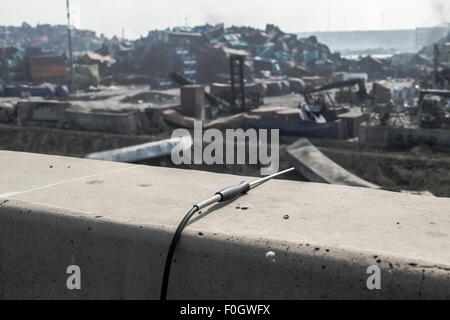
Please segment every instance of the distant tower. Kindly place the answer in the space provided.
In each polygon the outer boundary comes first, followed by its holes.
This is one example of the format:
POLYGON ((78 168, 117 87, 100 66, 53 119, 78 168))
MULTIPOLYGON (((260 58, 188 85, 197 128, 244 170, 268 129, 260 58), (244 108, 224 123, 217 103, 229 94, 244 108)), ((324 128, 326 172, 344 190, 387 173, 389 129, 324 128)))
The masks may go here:
POLYGON ((68 32, 68 41, 69 53, 70 73, 70 82, 69 86, 71 91, 73 91, 74 85, 74 71, 73 60, 72 41, 71 27, 70 14, 70 7, 69 0, 66 0, 67 10, 67 14, 68 26, 67 24, 68 32))

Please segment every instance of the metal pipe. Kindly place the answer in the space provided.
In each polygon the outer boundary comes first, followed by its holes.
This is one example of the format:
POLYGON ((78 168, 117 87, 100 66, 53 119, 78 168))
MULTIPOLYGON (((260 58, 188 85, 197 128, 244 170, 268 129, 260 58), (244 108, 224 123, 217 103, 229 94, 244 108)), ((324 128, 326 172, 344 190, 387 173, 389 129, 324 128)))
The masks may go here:
POLYGON ((260 179, 251 183, 250 184, 250 185, 252 189, 257 187, 264 183, 277 177, 293 171, 295 171, 295 167, 288 169, 273 175, 260 179))
POLYGON ((218 202, 222 199, 221 195, 218 194, 214 196, 199 203, 194 206, 198 208, 198 210, 201 210, 213 204, 218 202))
POLYGON ((244 68, 244 58, 242 55, 240 58, 239 56, 240 79, 241 93, 240 91, 241 97, 241 112, 246 112, 246 106, 245 87, 244 68))
POLYGON ((295 170, 295 168, 291 168, 275 174, 255 181, 251 183, 244 182, 237 186, 229 187, 217 193, 213 196, 194 205, 199 211, 209 206, 219 202, 223 202, 233 198, 241 194, 245 193, 249 190, 257 187, 268 181, 285 174, 291 172, 295 170))

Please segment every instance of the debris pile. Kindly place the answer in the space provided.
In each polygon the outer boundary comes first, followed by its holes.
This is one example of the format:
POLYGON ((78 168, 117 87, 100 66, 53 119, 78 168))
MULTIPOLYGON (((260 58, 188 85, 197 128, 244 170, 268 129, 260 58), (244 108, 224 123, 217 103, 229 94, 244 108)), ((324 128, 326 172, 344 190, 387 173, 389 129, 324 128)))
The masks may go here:
MULTIPOLYGON (((20 26, 0 26, 0 33, 2 36, 0 39, 0 47, 14 47, 20 51, 24 51, 28 50, 36 55, 36 49, 40 54, 49 55, 61 55, 67 52, 67 25, 60 25, 38 24, 35 28, 25 22, 20 26)), ((96 32, 88 30, 81 30, 77 29, 72 32, 73 51, 84 51, 97 50, 102 44, 105 38, 103 36, 97 37, 96 32)))
POLYGON ((168 71, 179 73, 193 82, 200 83, 223 82, 229 78, 229 56, 237 51, 242 52, 248 56, 245 67, 246 78, 274 76, 288 76, 294 78, 301 78, 307 76, 330 76, 333 72, 343 70, 345 64, 338 53, 332 53, 327 46, 318 42, 316 37, 300 39, 295 35, 282 32, 279 28, 273 25, 268 25, 264 31, 248 27, 235 27, 225 28, 222 23, 215 26, 208 25, 191 28, 174 28, 169 31, 152 31, 144 38, 131 42, 124 53, 119 44, 108 41, 104 43, 105 51, 113 56, 118 62, 112 67, 116 74, 128 73, 130 74, 151 75, 154 80, 165 78, 168 71))
MULTIPOLYGON (((245 77, 248 83, 265 83, 268 95, 275 95, 298 90, 298 79, 303 79, 299 86, 316 87, 335 81, 343 81, 362 77, 368 80, 378 80, 390 77, 419 79, 433 71, 433 61, 434 47, 427 47, 416 54, 399 54, 392 57, 383 59, 367 56, 354 60, 342 58, 340 53, 332 53, 328 46, 319 42, 315 36, 300 39, 296 34, 285 33, 277 26, 268 24, 264 30, 248 27, 226 27, 222 24, 192 27, 176 27, 171 29, 150 31, 146 37, 131 41, 114 37, 110 39, 89 30, 76 30, 72 33, 75 62, 75 85, 79 88, 88 88, 100 84, 150 84, 153 89, 164 89, 175 85, 168 76, 168 72, 176 72, 193 83, 230 83, 229 56, 236 54, 246 54, 244 70, 245 77), (337 74, 341 74, 345 78, 333 79, 337 74)), ((19 27, 0 27, 0 34, 4 34, 0 42, 0 79, 7 83, 42 82, 60 82, 68 77, 60 67, 64 64, 68 67, 67 52, 67 26, 38 25, 34 28, 25 23, 19 27), (37 73, 32 69, 33 61, 43 56, 48 57, 47 70, 37 73)), ((440 42, 445 44, 450 36, 440 42)))
POLYGON ((425 88, 432 88, 438 86, 442 89, 446 89, 450 80, 449 57, 448 53, 450 52, 450 32, 448 35, 432 45, 425 47, 417 53, 405 53, 394 55, 391 59, 391 68, 397 78, 405 78, 422 79, 421 87, 425 88), (432 79, 431 74, 438 72, 439 84, 434 83, 436 79, 432 79))
MULTIPOLYGON (((63 25, 53 25, 44 24, 33 27, 24 22, 21 27, 7 26, 0 26, 0 81, 9 84, 26 84, 30 83, 39 84, 46 82, 61 84, 66 84, 68 80, 68 60, 67 27, 63 25)), ((107 69, 116 61, 106 54, 97 53, 94 51, 102 49, 103 42, 119 43, 117 37, 110 40, 102 36, 98 38, 94 31, 77 29, 72 31, 72 42, 75 58, 75 84, 81 87, 86 87, 100 83, 100 75, 108 75, 107 69)))

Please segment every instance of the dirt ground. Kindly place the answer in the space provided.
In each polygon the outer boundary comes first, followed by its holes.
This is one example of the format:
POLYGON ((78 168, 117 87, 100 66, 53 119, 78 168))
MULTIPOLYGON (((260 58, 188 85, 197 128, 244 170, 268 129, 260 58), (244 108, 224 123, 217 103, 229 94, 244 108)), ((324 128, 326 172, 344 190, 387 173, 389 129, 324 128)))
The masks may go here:
POLYGON ((357 175, 366 180, 379 185, 388 190, 397 191, 405 190, 414 191, 428 191, 437 196, 444 197, 450 197, 450 155, 442 154, 416 155, 414 150, 407 152, 380 152, 352 151, 329 148, 321 148, 321 151, 334 161, 349 171, 357 175))
POLYGON ((52 129, 33 127, 20 127, 16 126, 0 125, 0 149, 7 150, 37 153, 76 157, 84 157, 86 154, 150 142, 170 138, 169 134, 164 134, 147 136, 143 135, 123 135, 76 131, 52 129))

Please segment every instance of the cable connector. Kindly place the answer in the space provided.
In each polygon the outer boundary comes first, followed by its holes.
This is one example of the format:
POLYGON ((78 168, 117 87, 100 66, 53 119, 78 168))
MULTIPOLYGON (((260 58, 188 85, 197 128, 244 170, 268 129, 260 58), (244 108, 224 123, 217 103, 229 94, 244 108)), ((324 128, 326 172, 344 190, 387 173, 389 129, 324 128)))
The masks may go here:
POLYGON ((216 195, 220 195, 222 199, 218 202, 223 202, 231 200, 238 196, 246 193, 250 191, 251 187, 249 183, 247 182, 242 182, 242 183, 236 186, 232 186, 224 189, 216 193, 216 195))

